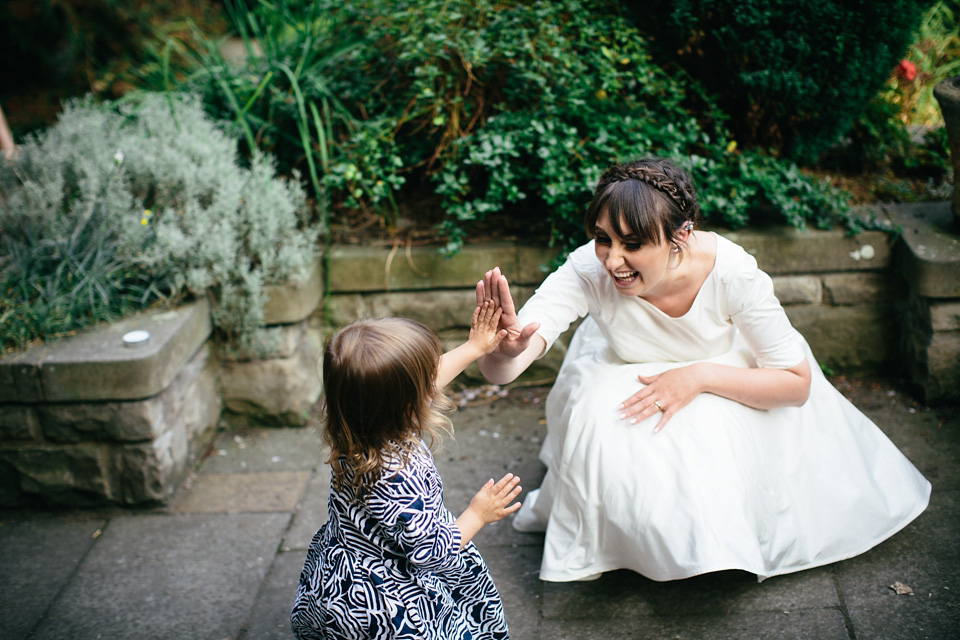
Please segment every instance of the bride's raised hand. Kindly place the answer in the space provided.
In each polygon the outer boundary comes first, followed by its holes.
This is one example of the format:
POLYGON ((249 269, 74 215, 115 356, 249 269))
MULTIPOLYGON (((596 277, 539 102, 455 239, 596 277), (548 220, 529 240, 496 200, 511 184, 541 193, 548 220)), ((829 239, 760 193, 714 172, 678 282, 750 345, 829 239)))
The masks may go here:
POLYGON ((541 324, 534 322, 522 327, 519 321, 507 280, 498 267, 485 272, 484 279, 478 282, 476 286, 477 305, 482 306, 485 301, 492 301, 501 312, 499 328, 507 331, 506 335, 500 343, 496 352, 509 357, 515 357, 524 351, 529 345, 530 339, 536 332, 541 324))

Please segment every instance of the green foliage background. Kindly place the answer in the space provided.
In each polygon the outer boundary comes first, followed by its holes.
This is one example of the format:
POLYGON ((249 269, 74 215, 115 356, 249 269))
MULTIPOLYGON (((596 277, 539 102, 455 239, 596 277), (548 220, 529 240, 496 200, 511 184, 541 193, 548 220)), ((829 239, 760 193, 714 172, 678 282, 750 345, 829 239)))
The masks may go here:
MULTIPOLYGON (((936 128, 918 145, 906 127, 905 113, 930 113, 927 87, 956 67, 958 0, 795 0, 541 0, 220 0, 214 1, 20 0, 0 9, 11 50, 39 51, 19 21, 42 17, 45 51, 62 51, 79 68, 65 74, 71 88, 88 85, 97 98, 68 104, 58 124, 22 141, 20 158, 0 166, 0 308, 4 349, 185 296, 208 295, 216 302, 215 321, 234 349, 248 353, 262 345, 262 286, 296 276, 321 248, 331 216, 341 225, 374 213, 389 232, 403 214, 419 227, 432 226, 452 253, 483 225, 500 225, 568 250, 583 242, 582 213, 598 177, 611 163, 646 155, 669 156, 694 174, 707 225, 731 228, 770 223, 823 227, 839 222, 852 231, 882 224, 850 217, 849 194, 834 186, 848 171, 873 171, 874 198, 916 198, 901 179, 926 180, 927 195, 950 183, 945 134, 936 128), (84 14, 128 31, 115 42, 82 21, 84 14), (904 55, 919 69, 916 82, 890 72, 904 55)), ((34 95, 29 75, 19 74, 0 97, 23 112, 22 95, 34 95)), ((36 69, 52 69, 59 59, 39 53, 36 69)))

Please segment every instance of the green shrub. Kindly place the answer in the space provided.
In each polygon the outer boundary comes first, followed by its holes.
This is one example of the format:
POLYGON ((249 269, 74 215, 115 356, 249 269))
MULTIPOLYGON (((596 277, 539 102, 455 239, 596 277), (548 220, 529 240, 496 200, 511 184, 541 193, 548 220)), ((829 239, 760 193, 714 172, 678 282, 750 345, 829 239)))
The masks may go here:
POLYGON ((868 103, 881 88, 911 43, 913 31, 933 0, 881 0, 873 2, 851 2, 847 0, 627 0, 637 25, 655 40, 660 61, 675 64, 702 83, 722 111, 732 116, 730 124, 738 141, 750 147, 768 147, 799 162, 812 163, 846 133, 868 103))
POLYGON ((396 174, 390 136, 370 136, 380 125, 376 119, 355 114, 340 101, 341 92, 335 81, 335 68, 344 65, 346 55, 365 41, 362 32, 345 31, 338 14, 307 0, 248 1, 224 0, 233 39, 204 33, 195 25, 185 31, 173 24, 172 33, 163 35, 159 47, 153 47, 153 60, 139 68, 139 83, 155 90, 173 89, 200 95, 208 113, 215 119, 230 123, 228 131, 241 139, 247 153, 258 150, 276 157, 279 171, 288 174, 296 170, 307 176, 317 198, 325 198, 328 191, 339 201, 351 205, 385 202, 385 212, 393 212, 392 191, 403 182, 396 174), (361 126, 366 134, 357 135, 361 126))
MULTIPOLYGON (((708 103, 700 87, 684 76, 668 74, 652 62, 647 41, 614 3, 604 0, 504 4, 486 0, 420 0, 399 3, 376 0, 360 0, 338 9, 331 0, 321 1, 348 33, 362 27, 371 45, 351 51, 337 76, 344 104, 359 104, 372 118, 394 123, 392 143, 406 175, 425 174, 442 199, 443 229, 450 240, 448 250, 457 250, 473 223, 499 213, 519 221, 518 227, 548 229, 552 241, 567 249, 582 242, 581 212, 599 175, 611 162, 648 154, 668 156, 688 167, 702 186, 704 215, 713 223, 736 228, 763 216, 797 225, 824 225, 843 208, 843 196, 834 190, 800 174, 795 165, 752 151, 740 151, 726 127, 726 117, 708 103)), ((381 133, 360 131, 374 142, 381 133)))
POLYGON ((843 197, 833 189, 801 174, 793 164, 747 148, 728 131, 728 116, 713 106, 702 88, 683 74, 667 73, 651 60, 648 42, 613 0, 554 0, 538 3, 504 3, 493 0, 284 0, 277 3, 251 2, 249 11, 232 3, 235 28, 252 53, 241 66, 232 66, 220 55, 217 41, 209 40, 193 58, 183 86, 199 88, 210 111, 235 122, 250 146, 278 152, 284 167, 298 166, 317 174, 314 184, 341 208, 376 208, 390 223, 395 201, 418 199, 425 190, 440 198, 439 217, 429 210, 415 214, 438 224, 449 241, 447 250, 456 251, 476 224, 497 216, 524 230, 541 230, 564 249, 582 242, 581 215, 595 181, 611 162, 649 154, 668 156, 688 167, 702 186, 703 212, 711 223, 736 228, 761 218, 822 226, 843 209, 843 197))
POLYGON ((213 301, 213 322, 236 350, 251 351, 259 344, 264 285, 303 277, 315 256, 318 228, 312 224, 304 191, 297 181, 277 179, 271 160, 258 153, 251 158, 249 168, 240 167, 236 142, 215 126, 196 99, 178 94, 141 94, 116 104, 96 104, 90 100, 69 102, 57 123, 47 131, 23 142, 16 157, 0 166, 0 344, 6 350, 158 304, 169 305, 188 297, 208 295, 213 301))

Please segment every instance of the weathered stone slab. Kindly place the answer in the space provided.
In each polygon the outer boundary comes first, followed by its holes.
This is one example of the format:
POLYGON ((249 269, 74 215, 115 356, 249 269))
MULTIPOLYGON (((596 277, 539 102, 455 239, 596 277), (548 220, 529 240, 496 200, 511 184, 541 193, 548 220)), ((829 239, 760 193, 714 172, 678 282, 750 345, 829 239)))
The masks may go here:
POLYGON ((40 364, 44 355, 49 352, 49 345, 39 345, 23 351, 11 353, 0 357, 0 403, 15 402, 36 402, 42 399, 43 395, 40 379, 40 364))
POLYGON ((498 244, 466 246, 459 254, 451 256, 440 254, 436 247, 422 247, 406 249, 399 247, 394 250, 372 247, 335 246, 329 253, 330 291, 336 293, 456 288, 473 288, 486 271, 496 266, 500 266, 512 284, 538 284, 546 276, 540 265, 545 264, 557 253, 553 249, 519 247, 512 244, 498 244))
POLYGON ((20 489, 25 493, 41 496, 45 503, 56 506, 87 506, 101 503, 105 495, 110 500, 116 495, 109 483, 111 466, 108 446, 95 443, 82 443, 75 445, 34 445, 19 447, 0 447, 0 461, 15 469, 19 475, 20 489))
POLYGON ((284 425, 302 425, 307 422, 311 408, 319 397, 321 390, 319 367, 320 348, 312 333, 307 332, 293 357, 244 362, 224 362, 221 370, 220 385, 224 405, 229 411, 261 424, 284 425))
POLYGON ((897 344, 888 337, 894 335, 895 319, 892 311, 884 306, 795 306, 784 308, 794 327, 806 338, 819 362, 833 369, 836 373, 856 375, 879 375, 890 372, 890 368, 897 356, 897 344))
POLYGON ((275 472, 211 474, 197 475, 189 488, 184 489, 174 508, 178 513, 219 513, 268 512, 293 512, 311 474, 309 471, 280 471, 275 472))
POLYGON ((171 426, 186 404, 204 404, 204 411, 218 415, 220 403, 215 380, 215 372, 210 360, 210 348, 204 345, 172 382, 161 394, 144 400, 109 402, 43 403, 37 407, 44 436, 50 441, 64 443, 88 441, 140 442, 157 438, 171 426))
MULTIPOLYGON (((328 298, 324 317, 328 327, 341 327, 359 318, 399 316, 412 318, 437 331, 460 327, 468 327, 476 304, 475 289, 461 289, 457 290, 435 290, 418 292, 366 293, 331 294, 328 298)), ((510 286, 517 309, 533 294, 534 288, 529 286, 510 286)))
POLYGON ((924 381, 924 400, 929 403, 942 402, 956 399, 960 389, 960 332, 956 331, 935 333, 930 343, 927 362, 928 376, 924 381))
POLYGON ((42 404, 38 406, 45 437, 51 442, 64 443, 74 443, 86 441, 126 441, 137 442, 155 437, 163 431, 165 413, 162 399, 158 396, 142 401, 116 402, 42 404))
POLYGON ((35 408, 29 405, 8 404, 0 406, 0 442, 11 441, 32 441, 40 438, 40 423, 35 408))
POLYGON ((779 301, 784 305, 801 304, 821 304, 823 295, 820 277, 803 275, 805 276, 778 276, 773 278, 774 292, 779 301))
POLYGON ((900 205, 890 210, 890 217, 903 228, 902 241, 898 244, 897 257, 898 263, 912 290, 922 296, 932 298, 960 298, 960 236, 953 229, 949 202, 900 205))
POLYGON ((291 324, 283 324, 266 327, 262 330, 262 342, 258 345, 256 353, 239 353, 233 352, 221 345, 218 356, 223 361, 240 361, 275 358, 289 358, 295 353, 308 327, 308 320, 305 319, 291 324))
POLYGON ((43 400, 55 402, 140 399, 155 396, 168 386, 184 366, 197 352, 211 332, 207 300, 202 300, 173 310, 150 313, 132 317, 82 333, 50 346, 40 364, 43 400), (122 336, 132 330, 147 330, 151 336, 147 345, 134 348, 124 346, 122 336))
POLYGON ((733 232, 720 232, 723 236, 740 245, 757 259, 759 267, 770 275, 794 273, 819 273, 835 271, 852 271, 885 269, 891 265, 892 238, 889 234, 879 231, 867 231, 855 236, 847 236, 843 229, 802 231, 792 228, 774 227, 769 229, 745 230, 733 232))
POLYGON ((161 395, 146 401, 41 405, 38 410, 39 434, 28 444, 6 440, 0 441, 0 477, 10 486, 0 493, 0 506, 17 506, 28 494, 57 506, 88 506, 110 502, 124 504, 146 504, 166 501, 185 476, 187 471, 213 437, 220 412, 215 366, 209 357, 210 349, 204 346, 161 395), (132 444, 117 441, 138 440, 132 444))
POLYGON ((146 443, 110 446, 114 481, 114 492, 109 499, 122 504, 148 504, 154 502, 163 502, 172 497, 177 485, 185 477, 190 458, 185 426, 181 423, 173 426, 156 439, 146 443))
POLYGON ((942 331, 950 331, 960 329, 960 301, 956 302, 935 302, 930 304, 931 323, 933 331, 937 332, 942 331))
MULTIPOLYGON (((902 286, 894 287, 889 274, 884 274, 868 272, 856 272, 852 273, 828 274, 823 276, 823 284, 827 299, 835 305, 859 305, 890 304, 905 293, 902 286)), ((898 277, 896 282, 902 282, 898 277)))
POLYGON ((302 281, 294 282, 284 285, 265 286, 266 302, 263 309, 264 315, 264 324, 268 325, 293 323, 301 321, 308 317, 318 305, 323 296, 323 273, 321 261, 319 256, 311 266, 302 281))

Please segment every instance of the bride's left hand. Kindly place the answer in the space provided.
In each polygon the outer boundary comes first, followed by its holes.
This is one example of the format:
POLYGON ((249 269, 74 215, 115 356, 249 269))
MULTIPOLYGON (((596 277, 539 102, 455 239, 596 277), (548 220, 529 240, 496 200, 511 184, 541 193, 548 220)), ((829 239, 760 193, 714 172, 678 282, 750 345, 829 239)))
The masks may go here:
POLYGON ((635 424, 657 413, 662 414, 653 432, 661 431, 677 411, 685 406, 700 393, 696 365, 690 365, 650 376, 638 376, 638 380, 645 386, 630 396, 618 406, 620 419, 635 424))

